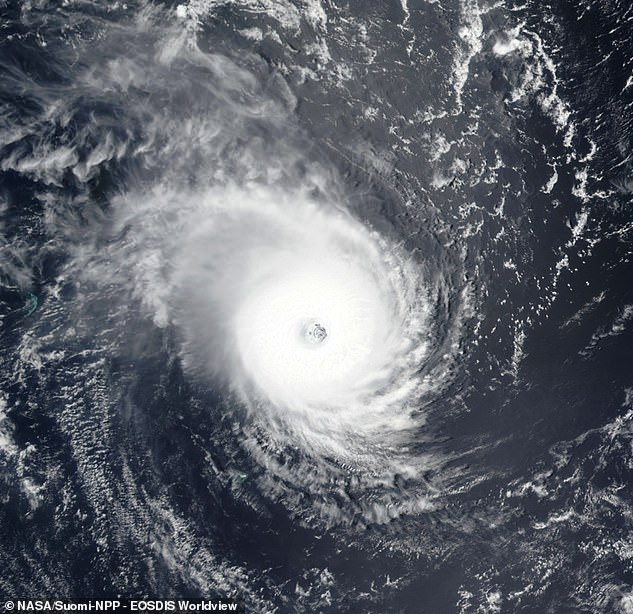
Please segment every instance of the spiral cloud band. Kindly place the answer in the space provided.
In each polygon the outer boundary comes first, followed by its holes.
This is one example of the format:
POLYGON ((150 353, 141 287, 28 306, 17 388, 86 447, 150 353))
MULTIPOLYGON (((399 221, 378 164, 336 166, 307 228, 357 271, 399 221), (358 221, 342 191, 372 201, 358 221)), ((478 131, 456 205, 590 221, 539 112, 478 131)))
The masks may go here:
MULTIPOLYGON (((344 492, 355 493, 364 510, 376 508, 377 490, 394 488, 394 475, 419 477, 428 467, 419 448, 425 403, 440 386, 448 367, 455 303, 449 302, 437 241, 416 240, 416 256, 372 226, 372 214, 356 204, 332 161, 294 124, 294 96, 280 75, 270 75, 261 58, 241 57, 238 63, 225 56, 203 52, 177 31, 170 40, 168 54, 107 65, 100 75, 99 90, 119 101, 121 80, 135 83, 125 91, 126 107, 143 130, 143 142, 133 153, 135 162, 109 202, 105 218, 96 216, 92 246, 78 245, 74 267, 82 272, 86 296, 107 296, 112 330, 125 328, 133 317, 150 318, 165 331, 164 341, 198 395, 191 406, 207 405, 202 420, 230 425, 230 441, 226 441, 227 467, 259 474, 259 493, 282 493, 289 507, 312 515, 317 498, 350 520, 358 512, 330 486, 351 479, 344 492), (162 100, 177 100, 165 111, 162 100)), ((364 176, 354 184, 372 194, 370 177, 364 176)), ((144 347, 142 331, 129 351, 144 347)), ((409 489, 413 506, 418 505, 417 493, 409 489)))
POLYGON ((187 195, 165 192, 138 199, 127 198, 120 227, 134 227, 135 285, 161 325, 173 322, 181 334, 185 367, 201 377, 223 377, 259 419, 267 419, 269 427, 308 445, 310 450, 342 457, 371 453, 372 442, 387 443, 393 435, 412 425, 409 412, 420 382, 416 375, 427 351, 428 303, 418 267, 398 248, 330 202, 314 197, 304 188, 282 190, 255 184, 212 189, 203 194, 187 195), (138 246, 145 255, 138 261, 138 246))

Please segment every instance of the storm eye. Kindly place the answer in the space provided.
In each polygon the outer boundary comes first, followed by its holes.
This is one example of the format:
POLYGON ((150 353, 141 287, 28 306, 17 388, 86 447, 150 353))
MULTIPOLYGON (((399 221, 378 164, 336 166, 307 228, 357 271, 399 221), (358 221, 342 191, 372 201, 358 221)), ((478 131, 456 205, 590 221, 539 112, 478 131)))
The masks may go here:
POLYGON ((315 344, 319 344, 325 341, 327 337, 327 332, 325 327, 318 321, 312 321, 305 327, 303 335, 306 340, 310 343, 315 344))

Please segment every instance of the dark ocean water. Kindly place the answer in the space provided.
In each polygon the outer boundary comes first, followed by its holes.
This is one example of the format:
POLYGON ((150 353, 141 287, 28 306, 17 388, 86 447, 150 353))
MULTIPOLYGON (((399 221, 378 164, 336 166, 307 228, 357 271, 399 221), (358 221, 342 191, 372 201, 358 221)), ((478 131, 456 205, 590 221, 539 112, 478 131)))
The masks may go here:
MULTIPOLYGON (((444 2, 192 1, 185 3, 48 1, 0 3, 0 597, 237 597, 253 612, 633 612, 633 453, 631 133, 633 87, 632 8, 624 2, 524 3, 453 0, 444 2), (387 261, 395 300, 384 302, 395 329, 416 342, 392 353, 384 388, 365 389, 329 414, 300 388, 276 390, 308 401, 309 411, 283 411, 253 391, 252 382, 232 362, 232 315, 241 306, 238 273, 255 273, 271 254, 285 263, 294 233, 310 243, 310 232, 329 241, 319 257, 370 267, 387 261)), ((271 352, 270 364, 292 374, 282 352, 271 352)))

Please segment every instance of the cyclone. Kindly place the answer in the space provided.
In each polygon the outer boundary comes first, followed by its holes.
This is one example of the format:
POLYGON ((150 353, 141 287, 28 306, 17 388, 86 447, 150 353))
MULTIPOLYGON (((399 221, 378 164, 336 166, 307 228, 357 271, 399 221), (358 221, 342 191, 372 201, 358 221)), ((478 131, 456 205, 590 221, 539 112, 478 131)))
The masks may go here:
MULTIPOLYGON (((316 196, 304 187, 250 185, 216 187, 199 194, 175 194, 148 198, 140 205, 138 234, 133 241, 138 289, 162 325, 172 324, 178 332, 185 370, 208 385, 219 381, 230 387, 256 420, 264 422, 269 432, 305 447, 310 455, 332 455, 337 458, 371 458, 366 450, 391 444, 415 424, 410 410, 423 381, 417 375, 429 349, 430 301, 419 267, 405 251, 353 217, 332 194, 316 196), (158 221, 170 218, 171 224, 146 224, 150 217, 158 221), (138 259, 138 248, 157 250, 138 259)), ((134 224, 128 216, 121 224, 134 224)))
MULTIPOLYGON (((296 123, 296 98, 284 79, 254 55, 231 56, 197 47, 194 33, 177 25, 160 30, 160 44, 126 58, 115 57, 75 78, 113 108, 125 110, 125 133, 109 132, 111 123, 103 121, 104 143, 99 152, 123 159, 102 175, 92 166, 98 155, 79 157, 73 176, 93 177, 95 194, 108 194, 102 203, 75 217, 53 207, 51 218, 69 255, 64 257, 64 275, 74 286, 59 292, 74 295, 71 338, 85 338, 142 365, 162 354, 169 362, 151 373, 177 373, 185 399, 166 403, 166 407, 201 413, 190 420, 201 428, 195 439, 206 453, 220 448, 223 460, 209 464, 221 481, 246 475, 256 509, 276 500, 305 523, 355 522, 359 517, 380 523, 402 513, 416 513, 427 505, 428 469, 443 464, 428 426, 430 413, 443 409, 434 402, 454 377, 453 365, 468 309, 462 277, 463 253, 452 254, 434 235, 433 217, 422 215, 425 203, 405 203, 379 173, 345 170, 335 152, 296 123), (403 217, 375 215, 377 205, 403 211, 403 217), (139 137, 134 147, 126 141, 130 133, 139 137), (400 479, 412 480, 403 495, 400 479)), ((74 88, 65 94, 72 109, 74 88)), ((46 166, 51 182, 60 179, 46 166)))
POLYGON ((631 492, 633 477, 632 272, 633 101, 633 43, 629 29, 630 3, 449 0, 438 2, 323 2, 319 0, 84 0, 77 2, 3 0, 0 54, 0 517, 0 593, 8 595, 96 596, 230 598, 250 612, 633 612, 631 492))

